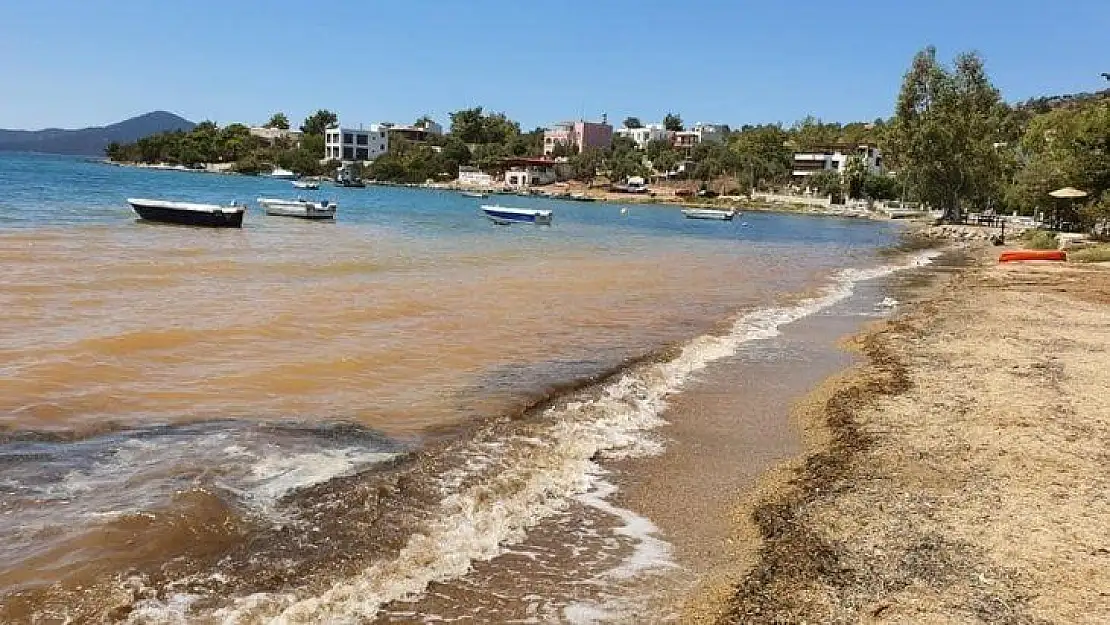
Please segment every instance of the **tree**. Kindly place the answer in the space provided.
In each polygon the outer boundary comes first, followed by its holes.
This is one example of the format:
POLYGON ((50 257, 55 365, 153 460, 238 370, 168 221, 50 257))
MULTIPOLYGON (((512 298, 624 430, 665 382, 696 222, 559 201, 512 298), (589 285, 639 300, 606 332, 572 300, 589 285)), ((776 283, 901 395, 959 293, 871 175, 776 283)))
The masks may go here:
POLYGON ((623 122, 623 126, 628 129, 638 129, 644 127, 641 121, 638 117, 633 117, 631 116, 626 118, 623 122))
POLYGON ((862 158, 857 155, 853 155, 847 159, 842 177, 843 187, 848 197, 852 199, 859 199, 864 197, 864 183, 868 173, 862 158))
POLYGON ((413 124, 414 127, 423 128, 434 122, 430 115, 425 114, 415 120, 413 124))
POLYGON ((450 114, 451 124, 450 134, 461 139, 464 143, 471 144, 499 143, 504 144, 520 133, 520 127, 518 123, 510 119, 503 113, 495 113, 483 114, 483 108, 481 106, 462 110, 450 114))
POLYGON ((588 148, 588 149, 571 157, 569 161, 572 177, 577 180, 584 182, 588 185, 591 185, 596 176, 603 159, 602 152, 596 148, 588 148))
POLYGON ((275 112, 264 126, 266 128, 273 128, 285 130, 289 130, 289 122, 287 116, 281 112, 275 112))
POLYGON ((891 200, 895 199, 899 196, 900 188, 899 184, 896 178, 890 176, 868 173, 863 177, 862 184, 862 197, 877 200, 891 200))
POLYGON ((811 115, 795 123, 791 130, 791 139, 798 151, 811 151, 831 146, 839 142, 842 132, 841 125, 834 123, 825 123, 811 115))
POLYGON ((666 130, 675 132, 684 130, 684 126, 682 118, 677 114, 668 111, 663 120, 663 125, 666 130))
POLYGON ((1066 186, 1072 186, 1086 191, 1094 201, 1110 188, 1110 103, 1091 102, 1075 106, 1058 108, 1031 118, 1020 144, 1020 151, 1024 156, 1025 164, 1017 170, 1006 198, 1010 205, 1027 214, 1040 210, 1047 212, 1053 222, 1076 221, 1081 215, 1073 210, 1074 204, 1052 201, 1047 194, 1051 191, 1066 186))
POLYGON ((449 136, 444 141, 442 153, 444 157, 460 165, 468 165, 471 161, 471 154, 470 150, 464 142, 457 137, 449 136))
POLYGON ((777 125, 764 125, 760 126, 746 126, 730 137, 729 147, 735 153, 738 168, 753 188, 758 187, 761 183, 785 179, 791 170, 792 152, 786 145, 789 135, 784 129, 777 125))
POLYGON ((948 69, 937 62, 934 48, 930 47, 918 53, 904 79, 893 119, 886 137, 887 159, 898 168, 917 198, 932 206, 944 208, 944 220, 960 221, 966 205, 985 205, 1000 193, 1004 177, 1003 157, 996 146, 1003 137, 1002 129, 1009 114, 998 92, 987 78, 981 59, 974 54, 966 53, 957 57, 954 68, 948 69))
POLYGON ((826 196, 831 196, 834 202, 837 204, 842 192, 842 181, 841 174, 834 170, 821 170, 807 177, 805 184, 819 195, 826 196))
POLYGON ((622 153, 630 153, 638 151, 638 146, 634 140, 625 136, 618 135, 613 137, 611 141, 610 150, 613 154, 622 153))
POLYGON ((323 135, 326 129, 338 123, 338 116, 334 113, 325 109, 320 109, 317 112, 305 119, 300 128, 301 132, 307 135, 323 135))

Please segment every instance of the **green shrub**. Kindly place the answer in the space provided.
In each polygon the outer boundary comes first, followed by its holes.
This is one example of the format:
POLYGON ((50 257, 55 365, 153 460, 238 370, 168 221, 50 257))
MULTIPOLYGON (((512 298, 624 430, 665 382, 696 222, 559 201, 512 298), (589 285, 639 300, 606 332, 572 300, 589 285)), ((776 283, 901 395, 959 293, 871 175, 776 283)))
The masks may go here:
POLYGON ((1058 249, 1059 245, 1059 241, 1057 233, 1043 230, 1031 230, 1023 233, 1022 238, 1025 242, 1026 246, 1032 249, 1058 249))
POLYGON ((1090 247, 1068 252, 1068 260, 1075 262, 1082 262, 1086 263, 1097 262, 1110 262, 1110 246, 1102 245, 1090 247))

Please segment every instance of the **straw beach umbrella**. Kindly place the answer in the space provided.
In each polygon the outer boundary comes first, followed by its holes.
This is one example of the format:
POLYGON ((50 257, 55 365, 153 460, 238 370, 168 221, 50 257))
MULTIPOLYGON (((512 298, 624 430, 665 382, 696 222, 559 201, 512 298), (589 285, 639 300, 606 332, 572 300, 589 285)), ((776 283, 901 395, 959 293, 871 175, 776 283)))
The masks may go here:
MULTIPOLYGON (((1048 193, 1051 197, 1062 200, 1068 200, 1069 207, 1071 205, 1070 201, 1088 196, 1087 192, 1071 187, 1065 187, 1048 193)), ((1059 211, 1056 211, 1055 218, 1056 224, 1053 225, 1058 228, 1060 224, 1060 218, 1059 211)))
POLYGON ((1058 189, 1049 193, 1049 195, 1055 198, 1066 199, 1070 199, 1086 197, 1088 194, 1081 190, 1070 187, 1063 187, 1065 188, 1058 189))

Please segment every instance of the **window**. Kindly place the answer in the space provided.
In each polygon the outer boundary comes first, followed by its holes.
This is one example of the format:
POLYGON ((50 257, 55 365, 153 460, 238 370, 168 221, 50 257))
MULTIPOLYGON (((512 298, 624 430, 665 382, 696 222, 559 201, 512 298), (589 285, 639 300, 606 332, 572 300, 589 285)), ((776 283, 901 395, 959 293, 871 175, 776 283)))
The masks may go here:
POLYGON ((532 177, 531 185, 539 185, 540 183, 540 179, 537 177, 532 177))
POLYGON ((343 147, 343 158, 349 160, 354 159, 354 149, 351 147, 343 147))
POLYGON ((369 160, 369 153, 368 149, 364 148, 358 148, 356 151, 356 160, 369 160))
POLYGON ((518 181, 518 177, 514 175, 509 177, 509 183, 512 185, 516 185, 518 181))
POLYGON ((383 131, 381 132, 379 132, 379 138, 383 139, 386 137, 386 133, 383 131))
POLYGON ((351 133, 344 133, 343 136, 343 143, 349 144, 353 143, 353 138, 351 133))
POLYGON ((365 134, 360 134, 356 135, 356 144, 362 146, 368 144, 369 136, 365 134))
POLYGON ((385 151, 385 146, 384 144, 380 144, 379 146, 379 150, 381 151, 385 151))

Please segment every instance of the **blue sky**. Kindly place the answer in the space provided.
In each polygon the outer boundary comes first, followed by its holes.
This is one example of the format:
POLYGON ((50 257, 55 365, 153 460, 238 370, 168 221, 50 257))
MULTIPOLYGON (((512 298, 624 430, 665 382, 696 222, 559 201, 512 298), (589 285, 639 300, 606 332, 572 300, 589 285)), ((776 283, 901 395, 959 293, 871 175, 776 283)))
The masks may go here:
POLYGON ((408 122, 427 112, 446 125, 448 112, 475 105, 505 112, 527 129, 568 118, 608 116, 615 123, 632 114, 649 121, 675 110, 688 122, 717 121, 726 123, 793 122, 809 114, 828 120, 868 120, 890 114, 901 78, 916 50, 932 43, 945 60, 966 49, 981 52, 993 79, 1008 100, 1108 87, 1098 73, 1110 70, 1110 0, 971 0, 795 2, 700 0, 680 2, 616 0, 516 1, 500 0, 309 1, 275 0, 0 0, 0 128, 76 127, 109 123, 153 109, 167 109, 197 121, 262 123, 272 111, 284 110, 295 124, 317 108, 334 109, 345 123, 408 122))

